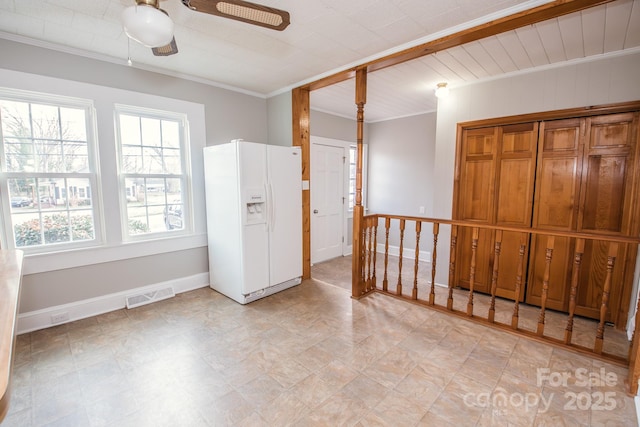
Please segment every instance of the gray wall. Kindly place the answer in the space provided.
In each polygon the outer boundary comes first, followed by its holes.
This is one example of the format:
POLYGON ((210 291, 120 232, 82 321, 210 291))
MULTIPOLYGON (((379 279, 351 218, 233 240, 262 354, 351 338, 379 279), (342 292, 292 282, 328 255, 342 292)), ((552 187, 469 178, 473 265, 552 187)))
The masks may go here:
MULTIPOLYGON (((434 184, 433 170, 434 166, 436 126, 436 112, 369 124, 368 183, 368 208, 371 213, 393 214, 412 216, 431 216, 433 209, 432 205, 434 184), (424 207, 425 213, 420 213, 419 207, 424 207)), ((415 228, 405 231, 404 248, 413 255, 415 248, 415 228)), ((399 231, 397 223, 392 223, 388 243, 393 246, 399 246, 399 231)), ((420 246, 422 251, 431 251, 432 239, 421 238, 420 246)), ((383 227, 379 227, 378 243, 384 244, 385 235, 383 227)))
MULTIPOLYGON (((311 135, 340 140, 352 142, 356 142, 357 138, 357 132, 356 121, 351 119, 341 117, 314 110, 311 104, 310 119, 310 131, 311 135)), ((367 143, 368 128, 368 124, 365 124, 364 143, 367 143)))
MULTIPOLYGON (((173 77, 116 64, 54 51, 6 40, 0 40, 1 67, 5 69, 145 93, 203 104, 205 108, 206 145, 218 144, 237 138, 267 142, 268 136, 267 111, 267 100, 261 97, 233 91, 207 84, 173 77)), ((92 265, 28 274, 24 275, 20 313, 35 311, 62 304, 67 304, 183 277, 206 273, 208 269, 206 244, 195 247, 184 247, 180 250, 170 249, 155 255, 133 256, 119 260, 98 260, 92 265)), ((99 139, 99 144, 114 144, 112 140, 99 139)), ((202 210, 205 204, 198 203, 202 210)), ((204 215, 203 211, 195 215, 204 215)), ((30 262, 27 256, 25 264, 30 262)))
POLYGON ((284 93, 267 99, 268 133, 268 143, 273 145, 288 146, 292 146, 293 137, 292 128, 292 99, 291 90, 284 93))

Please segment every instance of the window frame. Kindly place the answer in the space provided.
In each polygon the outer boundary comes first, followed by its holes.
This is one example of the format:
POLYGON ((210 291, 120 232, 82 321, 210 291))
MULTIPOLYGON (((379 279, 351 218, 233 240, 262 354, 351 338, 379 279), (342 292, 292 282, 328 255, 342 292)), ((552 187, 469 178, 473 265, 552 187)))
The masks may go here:
MULTIPOLYGON (((355 204, 355 184, 356 174, 354 171, 353 179, 350 172, 352 163, 350 161, 351 152, 354 151, 356 157, 356 161, 354 165, 354 170, 357 170, 357 143, 355 144, 350 144, 347 148, 346 175, 348 176, 347 183, 347 210, 350 217, 352 217, 355 204), (354 181, 354 192, 351 192, 349 187, 352 180, 354 181), (353 195, 353 204, 351 204, 351 195, 353 195)), ((362 206, 367 210, 366 206, 367 192, 367 184, 368 144, 362 144, 363 154, 362 177, 362 206)))
MULTIPOLYGON (((0 127, 0 210, 2 217, 0 228, 0 245, 5 248, 23 250, 25 255, 34 254, 44 254, 100 246, 104 243, 104 221, 98 151, 97 115, 93 100, 41 92, 0 87, 0 99, 10 101, 64 108, 83 109, 85 114, 85 125, 87 148, 87 158, 88 172, 29 172, 7 171, 8 166, 4 148, 4 135, 0 127), (75 179, 88 179, 91 190, 91 212, 93 219, 94 239, 72 241, 56 243, 44 243, 32 246, 17 246, 8 184, 10 179, 61 179, 67 181, 75 179)), ((40 218, 48 211, 39 209, 38 214, 40 218)), ((67 204, 65 209, 68 213, 73 212, 67 204)))
MULTIPOLYGON (((114 138, 116 155, 121 226, 121 238, 123 243, 141 241, 146 241, 173 236, 191 235, 194 231, 192 196, 191 146, 188 117, 185 113, 162 110, 125 104, 116 103, 113 108, 115 132, 114 138), (154 119, 178 122, 180 139, 179 145, 180 155, 181 174, 151 173, 131 173, 123 171, 123 145, 121 139, 120 114, 154 119), (136 234, 130 234, 128 225, 127 188, 126 181, 131 178, 156 179, 181 179, 182 229, 155 231, 136 234)), ((165 209, 169 208, 172 204, 166 203, 165 209)))

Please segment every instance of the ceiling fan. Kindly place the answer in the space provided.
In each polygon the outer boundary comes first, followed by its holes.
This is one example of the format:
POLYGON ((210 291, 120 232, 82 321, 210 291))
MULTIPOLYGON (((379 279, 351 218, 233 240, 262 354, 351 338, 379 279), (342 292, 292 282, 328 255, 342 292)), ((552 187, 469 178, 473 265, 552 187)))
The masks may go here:
MULTIPOLYGON (((123 11, 122 16, 124 30, 128 37, 152 49, 153 54, 157 56, 166 56, 178 53, 177 45, 173 34, 174 28, 174 23, 165 11, 159 7, 159 0, 135 0, 136 5, 128 7, 123 11)), ((290 17, 288 12, 278 9, 242 0, 181 0, 184 5, 191 10, 227 18, 280 31, 284 30, 290 23, 290 17)))

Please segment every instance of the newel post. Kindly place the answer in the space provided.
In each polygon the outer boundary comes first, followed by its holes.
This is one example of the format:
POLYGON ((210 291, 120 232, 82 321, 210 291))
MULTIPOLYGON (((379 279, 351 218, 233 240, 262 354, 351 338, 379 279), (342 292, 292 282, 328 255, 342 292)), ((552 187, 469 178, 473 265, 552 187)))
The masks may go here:
POLYGON ((640 309, 640 299, 638 299, 636 307, 635 327, 630 348, 629 357, 628 382, 629 390, 630 394, 636 395, 638 391, 640 378, 640 312, 637 311, 640 309))
POLYGON ((356 71, 356 86, 355 101, 357 108, 357 143, 356 166, 355 201, 353 212, 353 241, 352 264, 352 297, 357 298, 363 294, 363 245, 362 236, 364 209, 362 205, 362 178, 363 156, 364 114, 364 106, 366 102, 366 68, 361 68, 356 71))

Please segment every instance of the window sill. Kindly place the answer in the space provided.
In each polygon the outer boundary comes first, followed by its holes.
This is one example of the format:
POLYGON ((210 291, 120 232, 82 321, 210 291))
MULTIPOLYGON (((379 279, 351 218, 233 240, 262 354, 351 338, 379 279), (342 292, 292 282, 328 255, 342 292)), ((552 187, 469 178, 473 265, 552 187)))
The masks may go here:
POLYGON ((23 275, 41 273, 96 264, 178 251, 207 246, 207 238, 206 233, 192 235, 160 238, 152 240, 125 242, 116 245, 84 248, 55 252, 25 255, 23 275))

